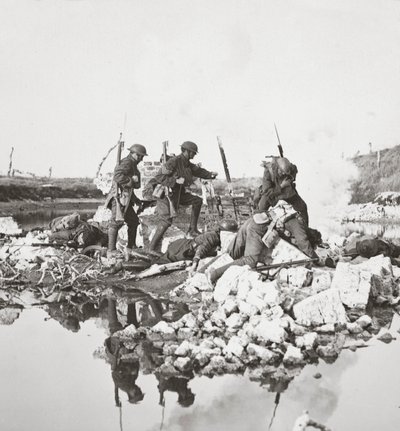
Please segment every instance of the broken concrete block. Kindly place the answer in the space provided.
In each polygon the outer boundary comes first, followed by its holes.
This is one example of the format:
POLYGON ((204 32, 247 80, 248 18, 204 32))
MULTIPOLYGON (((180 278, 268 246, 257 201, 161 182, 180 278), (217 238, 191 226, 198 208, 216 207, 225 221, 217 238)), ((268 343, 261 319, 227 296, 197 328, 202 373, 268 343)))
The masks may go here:
POLYGON ((217 302, 221 302, 225 301, 227 297, 231 294, 236 294, 237 292, 238 282, 241 274, 248 271, 249 266, 238 266, 234 265, 234 266, 229 267, 217 282, 214 292, 214 300, 217 302))
POLYGON ((225 301, 222 305, 222 308, 227 317, 228 316, 234 312, 238 311, 238 303, 236 297, 232 296, 228 296, 225 301))
POLYGON ((256 292, 253 290, 251 290, 248 294, 246 300, 247 304, 251 305, 249 306, 253 306, 259 311, 261 311, 265 306, 264 300, 258 296, 257 292, 256 292))
POLYGON ((390 275, 381 276, 373 275, 372 278, 372 284, 371 295, 374 299, 389 300, 393 298, 398 296, 399 292, 398 284, 396 282, 394 278, 390 275))
POLYGON ((164 321, 161 321, 159 322, 151 328, 153 332, 159 333, 163 335, 175 335, 175 330, 171 325, 164 321))
POLYGON ((229 340, 227 345, 224 350, 224 354, 230 353, 238 357, 240 357, 244 351, 244 347, 241 342, 240 338, 236 336, 232 336, 229 340))
POLYGON ((191 359, 187 357, 180 357, 176 359, 173 364, 175 368, 182 372, 188 371, 191 370, 192 366, 191 359))
POLYGON ((177 335, 179 339, 190 339, 194 337, 195 331, 194 330, 189 328, 184 327, 179 329, 177 335))
POLYGON ((313 348, 316 342, 318 336, 316 332, 309 332, 311 333, 307 333, 302 336, 300 336, 296 337, 295 342, 296 346, 299 348, 303 348, 307 350, 309 350, 313 348))
POLYGON ((215 345, 216 346, 222 349, 224 349, 226 347, 226 343, 222 338, 218 337, 214 337, 213 340, 212 340, 215 345))
POLYGON ((287 335, 285 331, 282 327, 279 319, 274 320, 270 320, 262 317, 259 323, 254 329, 255 334, 260 341, 278 343, 282 343, 285 339, 287 335))
POLYGON ((328 289, 331 287, 332 280, 331 273, 332 272, 328 271, 318 270, 314 269, 313 271, 314 273, 312 282, 311 287, 312 292, 315 294, 328 289))
POLYGON ((249 343, 246 349, 248 353, 249 354, 255 356, 259 359, 264 361, 268 363, 275 361, 277 357, 276 353, 273 352, 267 348, 253 343, 249 343))
POLYGON ((352 334, 359 334, 363 332, 363 328, 356 322, 348 322, 346 325, 346 329, 352 334))
POLYGON ((245 301, 240 300, 238 304, 238 309, 240 313, 246 316, 252 316, 258 313, 260 311, 259 310, 256 306, 252 305, 245 301))
POLYGON ((210 360, 210 362, 208 366, 211 370, 219 374, 222 373, 223 373, 226 363, 226 361, 224 357, 222 356, 213 356, 210 360))
POLYGON ((346 313, 340 298, 338 289, 329 289, 314 296, 307 298, 293 306, 293 312, 297 323, 306 326, 317 326, 329 323, 346 323, 347 319, 346 313))
POLYGON ((343 304, 350 308, 355 308, 364 309, 368 302, 372 284, 372 273, 361 269, 359 265, 353 265, 349 263, 339 262, 337 265, 332 281, 331 290, 336 290, 339 292, 340 298, 343 304))
POLYGON ((389 257, 384 257, 383 255, 379 255, 371 258, 364 262, 357 265, 360 269, 371 273, 377 276, 382 277, 388 275, 392 276, 393 274, 391 261, 389 257))
POLYGON ((288 242, 282 239, 279 239, 276 244, 273 248, 269 250, 269 254, 267 257, 266 263, 281 263, 295 260, 299 260, 308 259, 308 256, 306 255, 297 248, 288 242))
POLYGON ((233 262, 233 260, 229 255, 228 253, 223 253, 211 264, 210 264, 206 271, 206 274, 209 270, 214 269, 216 269, 226 265, 232 262, 233 262))
POLYGON ((279 280, 287 283, 291 286, 298 287, 303 287, 310 286, 312 282, 313 278, 313 271, 299 265, 299 267, 284 268, 280 271, 279 276, 279 280))
POLYGON ((210 321, 219 327, 224 327, 226 323, 225 323, 227 318, 225 313, 222 308, 218 308, 217 310, 212 313, 210 317, 210 321))
POLYGON ((186 340, 184 340, 176 349, 174 353, 176 356, 180 356, 184 357, 189 356, 192 350, 193 345, 186 340))
POLYGON ((226 319, 225 323, 227 328, 232 329, 238 329, 242 327, 244 321, 244 317, 238 313, 233 313, 226 319))
POLYGON ((203 273, 196 272, 186 283, 200 291, 211 291, 214 289, 213 288, 209 283, 206 275, 203 273))
POLYGON ((372 321, 372 319, 371 317, 367 315, 362 315, 364 316, 359 317, 356 322, 364 329, 371 325, 372 321))
POLYGON ((183 289, 183 291, 186 295, 190 296, 190 297, 195 295, 199 293, 199 291, 194 287, 190 285, 186 285, 183 289))
POLYGON ((247 296, 251 289, 250 283, 245 279, 241 280, 240 279, 240 283, 238 283, 236 296, 238 300, 246 300, 247 296))
POLYGON ((7 307, 0 309, 0 325, 9 325, 13 324, 16 319, 18 319, 22 311, 22 309, 13 307, 7 307))
POLYGON ((300 348, 289 345, 285 354, 283 358, 283 362, 285 365, 294 366, 304 363, 304 358, 300 348))

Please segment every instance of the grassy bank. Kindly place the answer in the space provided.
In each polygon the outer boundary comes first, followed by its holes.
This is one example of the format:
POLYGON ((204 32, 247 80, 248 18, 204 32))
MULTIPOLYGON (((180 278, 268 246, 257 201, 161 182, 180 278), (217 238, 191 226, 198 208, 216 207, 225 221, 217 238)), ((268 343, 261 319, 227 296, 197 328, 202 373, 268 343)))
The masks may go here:
POLYGON ((5 177, 0 177, 0 202, 8 202, 18 200, 28 200, 39 201, 57 199, 61 198, 68 199, 83 199, 102 198, 101 192, 97 189, 93 183, 93 179, 89 178, 47 178, 5 177))

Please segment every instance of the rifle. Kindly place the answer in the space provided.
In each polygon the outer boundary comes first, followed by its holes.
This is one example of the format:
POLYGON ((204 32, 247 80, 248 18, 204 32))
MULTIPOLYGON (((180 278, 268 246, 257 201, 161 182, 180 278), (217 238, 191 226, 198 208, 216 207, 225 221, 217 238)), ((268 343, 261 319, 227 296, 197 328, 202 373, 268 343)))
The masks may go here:
POLYGON ((280 157, 284 157, 283 149, 281 143, 278 132, 277 128, 275 123, 274 122, 274 126, 278 142, 278 148, 280 156, 280 157))
POLYGON ((124 141, 122 141, 122 132, 120 132, 120 136, 118 141, 117 156, 117 162, 116 166, 118 166, 120 164, 121 160, 121 154, 124 147, 124 141))
MULTIPOLYGON (((116 213, 115 217, 116 221, 124 221, 124 213, 122 209, 121 203, 120 202, 119 193, 118 191, 118 195, 116 198, 116 213)), ((124 141, 122 141, 122 132, 120 132, 120 136, 118 141, 117 154, 117 162, 116 167, 120 164, 121 160, 121 154, 124 147, 124 141)), ((118 185, 117 188, 119 189, 118 185)))
MULTIPOLYGON (((168 201, 170 213, 170 217, 176 217, 177 214, 173 203, 169 195, 169 191, 168 187, 165 187, 165 195, 168 201)), ((165 141, 162 143, 163 147, 163 152, 162 156, 163 164, 164 164, 164 166, 167 161, 167 155, 168 141, 165 141)))
POLYGON ((74 241, 68 241, 65 243, 41 243, 21 244, 7 244, 8 246, 13 247, 46 247, 61 248, 65 246, 71 248, 77 249, 78 248, 78 244, 74 241))
POLYGON ((303 265, 309 263, 315 262, 319 260, 319 258, 308 258, 310 259, 305 259, 288 261, 284 262, 266 265, 262 265, 255 267, 256 271, 266 271, 272 269, 284 267, 288 267, 296 265, 303 265))
POLYGON ((217 135, 217 139, 223 165, 226 179, 228 184, 228 189, 229 195, 231 196, 236 222, 238 219, 238 212, 235 199, 233 195, 233 192, 232 183, 228 166, 225 153, 222 142, 221 138, 217 135))

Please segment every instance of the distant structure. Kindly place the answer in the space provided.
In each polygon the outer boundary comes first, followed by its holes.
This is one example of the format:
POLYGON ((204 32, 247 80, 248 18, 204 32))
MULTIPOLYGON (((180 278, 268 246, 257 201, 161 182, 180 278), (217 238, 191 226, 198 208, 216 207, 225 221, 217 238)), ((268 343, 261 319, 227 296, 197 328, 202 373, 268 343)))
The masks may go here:
POLYGON ((13 146, 11 149, 10 157, 9 155, 10 160, 9 165, 8 173, 7 175, 8 177, 13 176, 12 160, 13 156, 14 148, 13 146))
POLYGON ((372 151, 372 144, 373 143, 369 142, 369 152, 371 155, 372 151))
POLYGON ((52 176, 52 166, 51 168, 50 166, 49 171, 48 177, 51 178, 52 176))

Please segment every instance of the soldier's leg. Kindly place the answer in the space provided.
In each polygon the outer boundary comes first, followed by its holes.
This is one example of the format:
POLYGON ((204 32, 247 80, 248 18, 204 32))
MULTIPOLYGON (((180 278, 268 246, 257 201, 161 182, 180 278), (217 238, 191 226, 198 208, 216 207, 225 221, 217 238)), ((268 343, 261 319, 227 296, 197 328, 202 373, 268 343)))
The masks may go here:
POLYGON ((244 252, 244 256, 250 256, 257 259, 257 262, 260 261, 262 256, 266 250, 266 247, 262 240, 263 236, 264 236, 268 229, 269 223, 258 224, 254 222, 253 218, 250 218, 246 229, 247 233, 246 240, 246 244, 244 252))
POLYGON ((132 248, 136 248, 136 244, 137 230, 140 223, 139 219, 132 205, 129 205, 129 206, 126 211, 125 216, 124 218, 128 228, 127 233, 128 235, 127 248, 132 249, 132 248))
POLYGON ((112 215, 111 219, 109 223, 108 232, 108 249, 107 247, 108 252, 112 252, 116 250, 116 246, 118 234, 118 231, 123 224, 123 222, 121 221, 116 221, 117 203, 115 199, 112 199, 111 207, 112 215))
POLYGON ((190 205, 192 207, 190 223, 188 232, 193 235, 196 235, 200 233, 197 227, 202 205, 202 199, 198 196, 193 195, 189 193, 183 192, 180 196, 180 204, 186 206, 190 205))
POLYGON ((298 248, 304 253, 308 256, 312 258, 318 257, 311 245, 307 235, 306 227, 301 217, 299 218, 295 217, 285 222, 285 229, 289 231, 291 235, 294 239, 294 244, 298 248))
POLYGON ((227 250, 229 254, 234 260, 239 259, 239 258, 244 256, 245 247, 246 247, 247 228, 249 224, 251 221, 251 219, 248 219, 240 228, 236 236, 229 245, 227 250))
POLYGON ((299 213, 303 220, 307 228, 309 224, 309 220, 307 204, 305 202, 300 196, 297 192, 294 196, 289 198, 285 199, 288 203, 292 205, 295 210, 299 213))
POLYGON ((159 219, 156 230, 150 243, 149 248, 150 251, 156 251, 162 238, 164 234, 167 230, 172 224, 172 219, 170 215, 170 211, 168 199, 164 197, 165 198, 157 199, 156 214, 158 215, 159 219))

